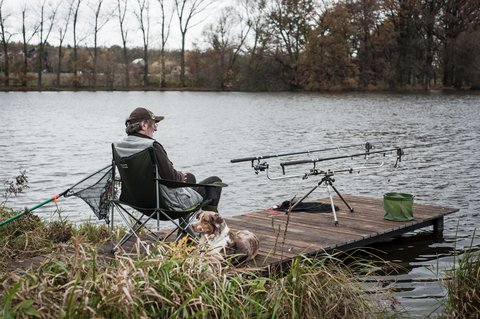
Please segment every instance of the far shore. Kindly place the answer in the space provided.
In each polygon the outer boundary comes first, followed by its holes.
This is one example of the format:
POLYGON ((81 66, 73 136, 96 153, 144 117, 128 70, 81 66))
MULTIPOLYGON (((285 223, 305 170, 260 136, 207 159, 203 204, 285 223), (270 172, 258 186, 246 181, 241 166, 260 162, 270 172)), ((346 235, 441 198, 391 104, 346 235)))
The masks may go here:
POLYGON ((321 93, 325 94, 334 93, 391 93, 396 94, 400 93, 405 94, 442 94, 461 93, 476 94, 480 93, 480 88, 449 88, 437 87, 428 89, 420 88, 385 89, 355 89, 347 88, 341 89, 337 88, 328 90, 312 91, 306 90, 270 91, 250 91, 230 89, 219 89, 199 87, 170 87, 162 88, 154 86, 150 86, 146 87, 140 86, 107 88, 103 87, 59 87, 34 87, 12 86, 6 87, 1 85, 0 92, 126 92, 130 91, 161 92, 166 92, 170 91, 175 92, 232 92, 255 93, 278 93, 282 92, 301 93, 321 93))

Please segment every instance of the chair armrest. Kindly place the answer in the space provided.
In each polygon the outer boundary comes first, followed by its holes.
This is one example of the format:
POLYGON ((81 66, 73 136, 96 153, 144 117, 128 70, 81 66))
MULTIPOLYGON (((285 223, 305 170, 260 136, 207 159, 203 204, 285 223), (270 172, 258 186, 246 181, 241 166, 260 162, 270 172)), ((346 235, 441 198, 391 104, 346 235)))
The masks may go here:
POLYGON ((215 182, 210 184, 200 184, 183 182, 170 180, 161 179, 157 179, 158 183, 162 185, 164 185, 170 188, 189 187, 227 187, 228 185, 224 183, 219 182, 215 182))

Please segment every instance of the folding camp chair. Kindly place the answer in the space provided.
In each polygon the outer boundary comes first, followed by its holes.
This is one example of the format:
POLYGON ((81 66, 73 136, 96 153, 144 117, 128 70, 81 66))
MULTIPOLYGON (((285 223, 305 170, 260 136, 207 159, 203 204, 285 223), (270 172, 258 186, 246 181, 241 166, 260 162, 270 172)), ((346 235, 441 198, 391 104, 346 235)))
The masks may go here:
POLYGON ((175 241, 184 236, 189 234, 188 229, 196 214, 200 209, 213 201, 218 193, 218 187, 228 186, 222 183, 200 184, 186 183, 162 179, 159 175, 158 165, 155 159, 153 148, 151 147, 129 156, 121 157, 114 144, 112 144, 113 160, 112 168, 114 181, 119 179, 115 175, 115 169, 119 172, 121 184, 121 192, 118 199, 112 199, 112 226, 115 211, 119 214, 128 229, 128 231, 113 248, 113 252, 134 236, 139 238, 139 230, 144 229, 157 238, 165 240, 176 232, 175 241), (184 210, 179 210, 168 207, 164 192, 165 188, 194 187, 205 186, 207 194, 204 200, 184 210), (174 229, 162 239, 145 225, 152 219, 157 220, 157 229, 160 221, 169 221, 174 225, 174 229), (126 205, 140 213, 139 218, 127 210, 126 205))

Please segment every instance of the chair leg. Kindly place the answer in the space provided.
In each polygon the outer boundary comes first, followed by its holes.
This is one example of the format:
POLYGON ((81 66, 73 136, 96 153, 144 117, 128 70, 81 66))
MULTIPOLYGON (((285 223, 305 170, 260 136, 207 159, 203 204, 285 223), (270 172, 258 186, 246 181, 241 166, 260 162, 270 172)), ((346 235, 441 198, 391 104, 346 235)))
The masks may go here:
POLYGON ((188 229, 191 225, 197 214, 198 214, 199 210, 196 211, 191 213, 187 216, 184 218, 179 218, 179 222, 178 223, 173 219, 168 216, 169 215, 160 211, 164 217, 172 223, 176 228, 169 232, 164 238, 165 240, 169 238, 176 232, 177 232, 177 234, 175 238, 175 242, 186 235, 189 235, 191 239, 195 240, 195 233, 194 233, 188 229))
MULTIPOLYGON (((190 228, 196 216, 200 212, 201 207, 196 211, 191 213, 183 218, 179 218, 178 222, 170 217, 168 214, 160 209, 150 215, 142 222, 142 217, 138 218, 134 216, 119 203, 115 203, 116 209, 128 229, 128 231, 112 249, 112 252, 114 252, 134 236, 140 240, 140 237, 138 231, 143 228, 156 238, 158 240, 166 240, 176 232, 175 242, 187 235, 194 241, 196 242, 196 235, 190 228), (155 217, 156 217, 157 221, 160 220, 160 214, 174 225, 177 227, 164 237, 160 236, 147 227, 144 227, 148 221, 155 217), (126 215, 135 221, 135 224, 130 224, 126 216, 126 215)), ((112 213, 112 222, 113 220, 113 211, 112 213)), ((142 244, 146 250, 147 248, 142 244)))
POLYGON ((195 241, 196 235, 191 228, 191 226, 197 215, 199 211, 196 211, 184 218, 180 218, 179 221, 179 225, 176 238, 175 241, 179 240, 185 236, 189 236, 190 238, 191 239, 195 241))
MULTIPOLYGON (((125 224, 128 229, 128 231, 112 249, 111 251, 114 252, 126 242, 134 235, 137 239, 140 239, 138 232, 140 229, 144 228, 148 231, 155 237, 159 239, 160 237, 152 231, 146 227, 144 227, 147 222, 151 219, 151 215, 142 222, 142 218, 138 219, 136 218, 130 213, 120 205, 117 205, 118 211, 125 224), (132 226, 129 222, 125 216, 122 211, 128 215, 132 219, 136 221, 132 226)), ((143 244, 142 245, 146 250, 147 248, 143 244)))
MULTIPOLYGON (((132 227, 129 223, 126 217, 120 212, 119 213, 120 215, 124 221, 125 224, 128 229, 128 231, 119 241, 112 249, 112 252, 116 252, 117 248, 123 246, 124 243, 128 241, 131 237, 135 235, 135 237, 139 238, 139 236, 137 233, 137 232, 139 228, 135 229, 135 226, 132 227)), ((138 224, 138 219, 137 222, 138 224)))

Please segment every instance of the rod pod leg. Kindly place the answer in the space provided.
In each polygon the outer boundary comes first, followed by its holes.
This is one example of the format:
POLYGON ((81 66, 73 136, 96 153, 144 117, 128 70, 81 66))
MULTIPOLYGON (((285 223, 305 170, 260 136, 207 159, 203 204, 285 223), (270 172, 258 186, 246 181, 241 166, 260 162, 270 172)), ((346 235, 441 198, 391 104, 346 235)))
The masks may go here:
POLYGON ((305 199, 316 189, 320 186, 321 182, 320 182, 311 189, 298 201, 290 208, 293 212, 293 209, 305 199))
POLYGON ((327 191, 328 191, 330 200, 332 212, 333 213, 334 221, 335 226, 338 226, 339 223, 337 217, 335 207, 333 201, 332 191, 331 189, 333 186, 329 183, 324 184, 326 185, 327 191))
POLYGON ((333 189, 336 193, 341 199, 345 205, 349 208, 350 212, 354 212, 354 210, 347 202, 335 187, 330 181, 329 184, 333 189))

